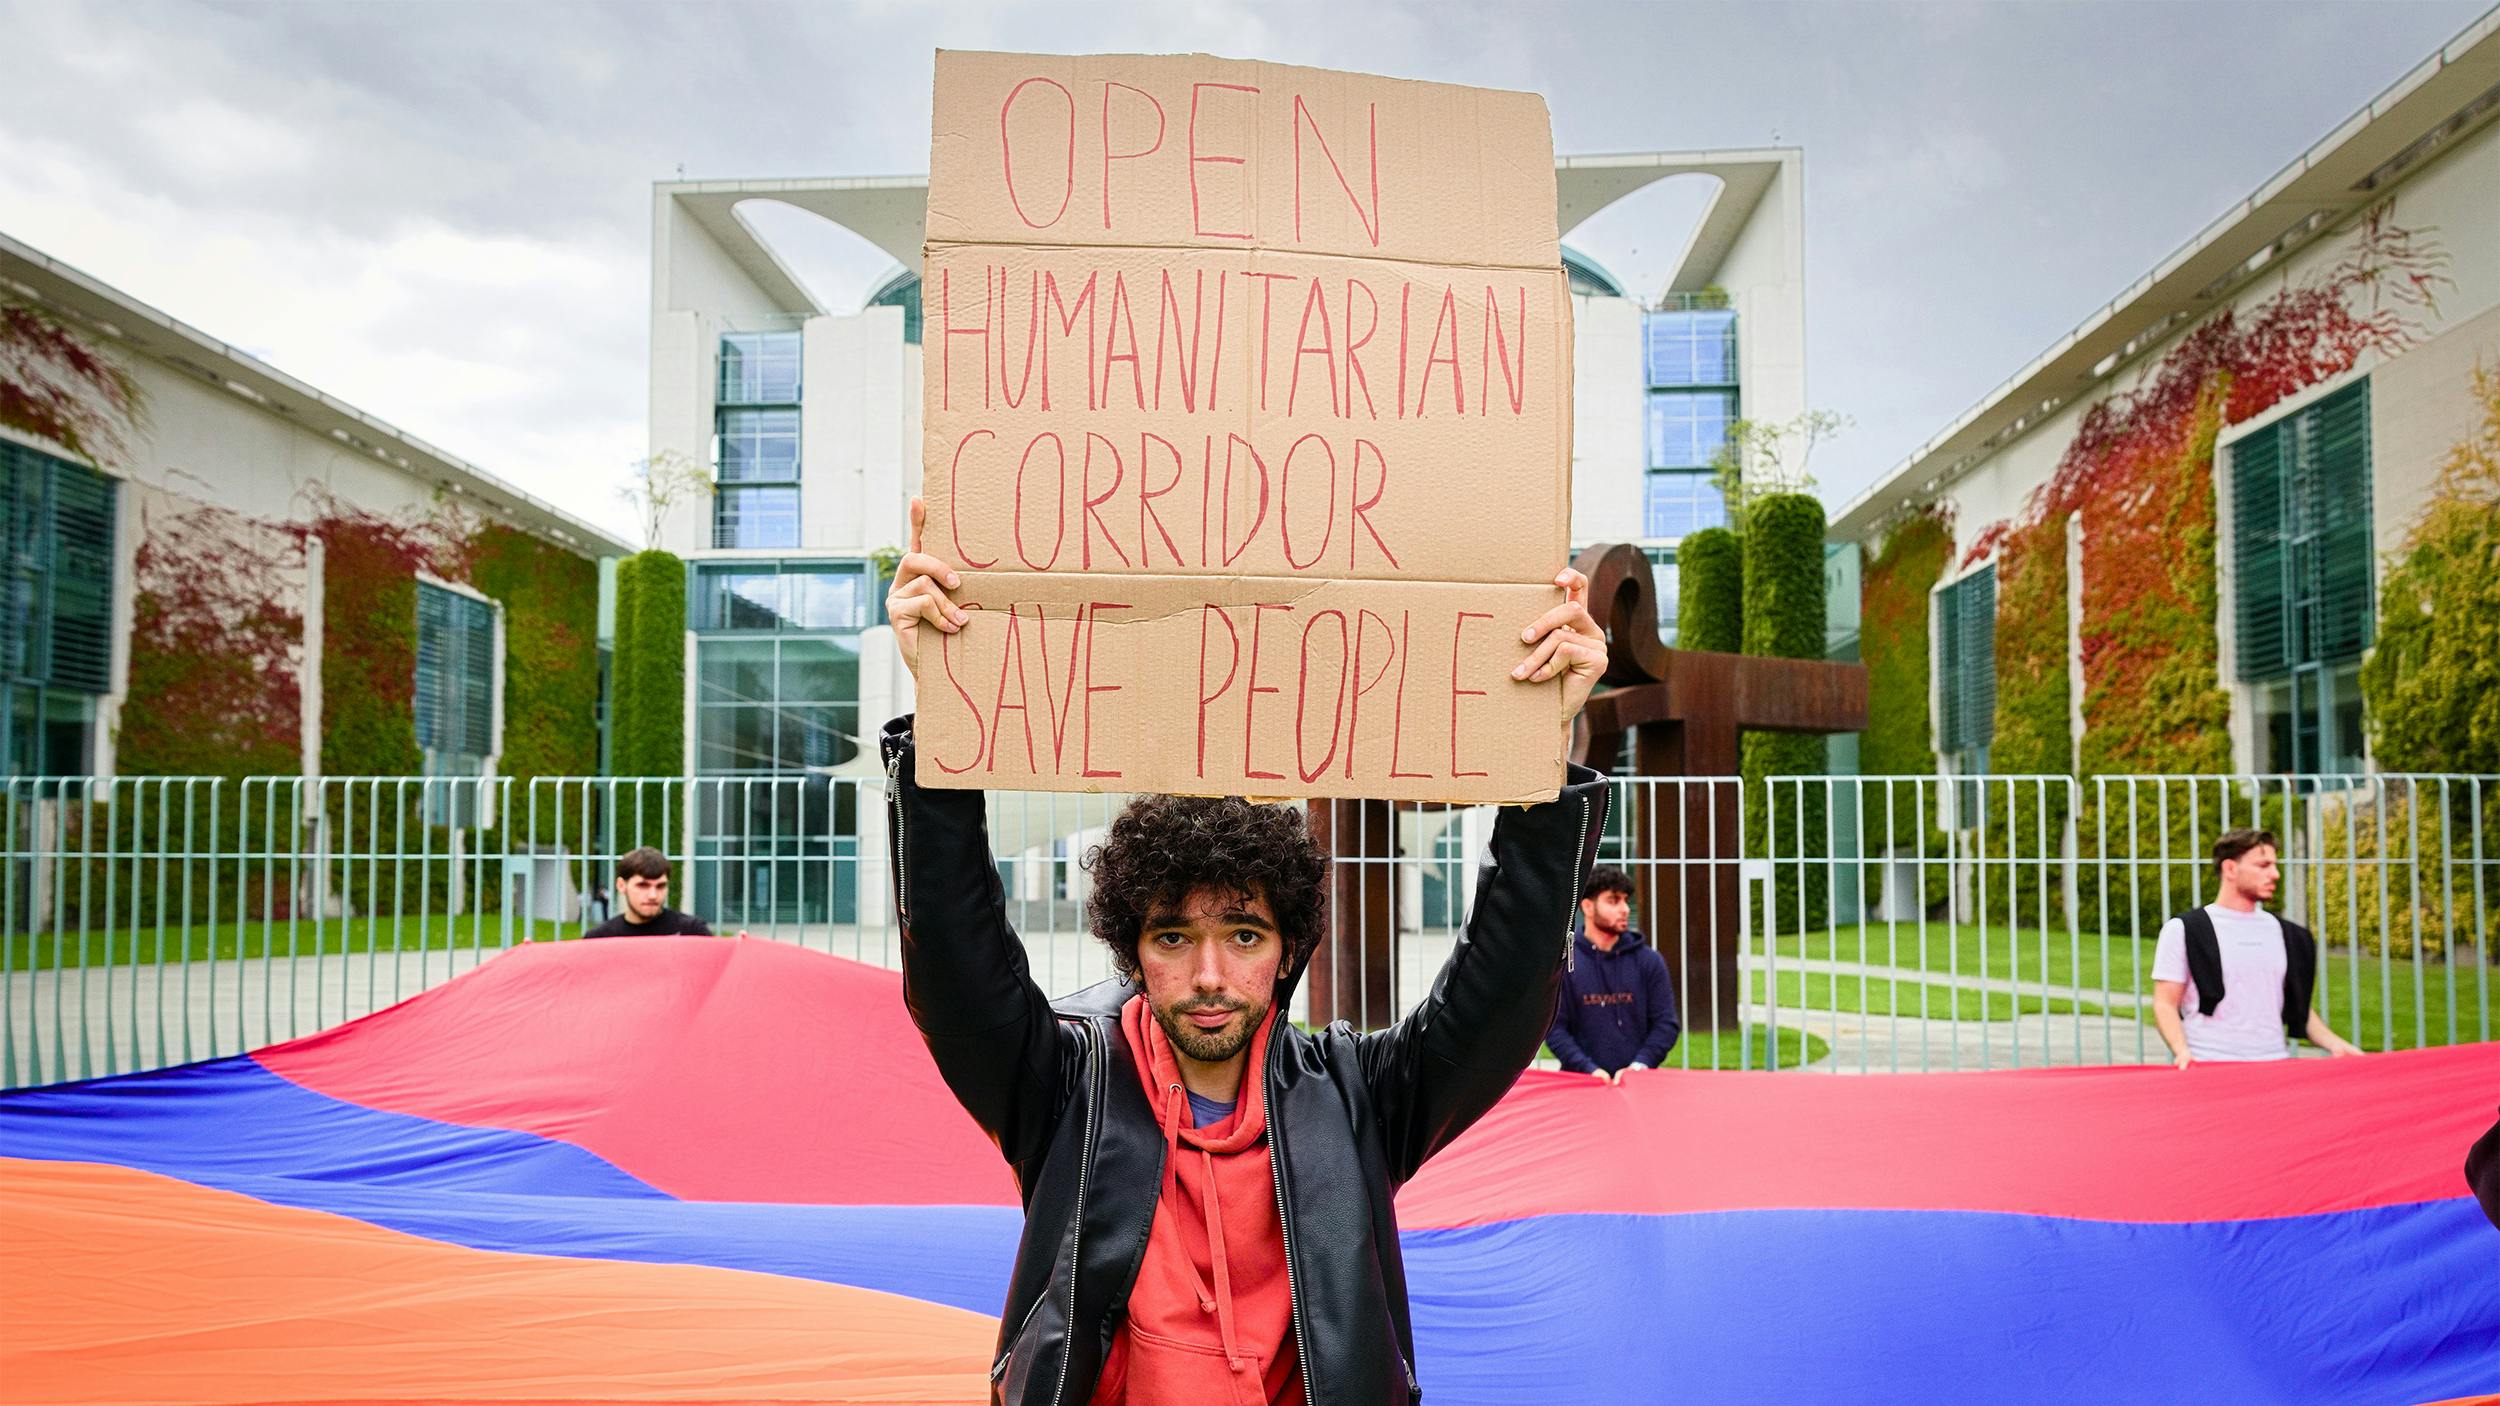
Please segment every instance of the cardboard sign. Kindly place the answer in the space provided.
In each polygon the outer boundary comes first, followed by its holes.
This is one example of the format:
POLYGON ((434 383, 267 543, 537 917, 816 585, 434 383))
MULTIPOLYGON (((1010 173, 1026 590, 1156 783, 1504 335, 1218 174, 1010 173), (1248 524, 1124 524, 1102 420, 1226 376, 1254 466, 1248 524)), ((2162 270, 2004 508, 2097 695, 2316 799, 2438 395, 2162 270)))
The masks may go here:
POLYGON ((1195 56, 1083 57, 939 53, 923 290, 926 548, 961 569, 971 625, 931 641, 919 663, 920 780, 926 785, 1524 802, 1557 794, 1565 749, 1559 685, 1513 682, 1523 628, 1562 597, 1549 582, 1568 557, 1571 310, 1559 261, 1549 118, 1540 97, 1195 56))

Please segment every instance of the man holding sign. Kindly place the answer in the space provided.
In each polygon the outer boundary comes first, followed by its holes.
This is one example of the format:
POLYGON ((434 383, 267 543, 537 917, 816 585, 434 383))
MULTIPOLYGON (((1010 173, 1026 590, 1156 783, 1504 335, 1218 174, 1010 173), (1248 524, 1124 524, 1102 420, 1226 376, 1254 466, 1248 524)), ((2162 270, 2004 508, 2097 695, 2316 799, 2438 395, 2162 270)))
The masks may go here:
POLYGON ((1569 949, 1572 913, 1603 822, 1604 782, 1564 764, 1570 726, 1607 663, 1578 573, 1551 574, 1568 549, 1572 321, 1558 250, 1550 125, 1539 97, 1210 58, 939 54, 923 270, 923 503, 887 605, 920 702, 885 735, 907 1002, 946 1080, 1014 1168, 1028 1216, 1002 1325, 993 1394, 1002 1403, 1411 1402, 1418 1386, 1392 1199, 1398 1187, 1501 1097, 1540 1046, 1569 949), (1426 1000, 1387 1030, 1305 1032, 1280 1018, 1322 935, 1329 865, 1297 811, 1243 795, 1505 804, 1465 935, 1426 1000), (978 788, 1142 792, 1094 853, 1089 923, 1121 975, 1055 1006, 1032 981, 1002 901, 978 788))
MULTIPOLYGON (((1466 932, 1423 1002, 1390 1029, 1365 1034, 1342 1022, 1314 1034, 1281 1019, 1322 935, 1328 866, 1294 809, 1231 798, 1161 795, 1133 801, 1092 856, 1091 923, 1122 975, 1054 1005, 1031 979, 987 842, 983 794, 920 785, 912 719, 890 722, 883 738, 907 1004, 952 1091, 998 1145, 1016 1175, 1028 1217, 1003 1316, 992 1398, 1002 1403, 1410 1402, 1419 1391, 1393 1202, 1397 1188, 1498 1101, 1536 1053, 1554 1010, 1580 887, 1604 825, 1606 782, 1578 767, 1553 802, 1502 810, 1466 932)), ((1606 669, 1606 643, 1586 608, 1586 579, 1567 569, 1554 579, 1565 601, 1521 626, 1508 688, 1558 699, 1566 726, 1606 669)), ((899 646, 917 678, 975 615, 949 596, 963 576, 922 549, 924 510, 915 500, 912 540, 886 604, 899 646)))

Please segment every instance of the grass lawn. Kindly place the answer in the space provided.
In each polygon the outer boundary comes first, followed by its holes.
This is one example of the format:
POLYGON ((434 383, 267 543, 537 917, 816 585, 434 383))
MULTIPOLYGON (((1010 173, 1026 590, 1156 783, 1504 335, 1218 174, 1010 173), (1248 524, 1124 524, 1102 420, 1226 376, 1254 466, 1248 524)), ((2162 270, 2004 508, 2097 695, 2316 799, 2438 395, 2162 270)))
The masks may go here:
MULTIPOLYGON (((1902 978, 1783 969, 1777 973, 1777 1006, 1784 1015, 1793 1011, 1855 1013, 1882 1016, 1958 1021, 2007 1020, 2029 1014, 2108 1014, 2101 1004, 2031 994, 2015 995, 1902 978)), ((1771 973, 1754 972, 1750 983, 1750 999, 1763 1002, 1771 973)))
MULTIPOLYGON (((1734 1029, 1708 1034, 1687 1032, 1666 1057, 1666 1068, 1706 1070, 1771 1069, 1768 1027, 1756 1026, 1751 1029, 1751 1060, 1746 1061, 1743 1035, 1734 1029)), ((1792 1069, 1829 1055, 1829 1043, 1790 1027, 1778 1030, 1779 1057, 1777 1068, 1792 1069)), ((1539 1059, 1553 1060, 1550 1049, 1539 1049, 1539 1059)))
MULTIPOLYGON (((1777 939, 1777 957, 1905 968, 1908 976, 1931 983, 1947 974, 2018 981, 2029 989, 2046 980, 2047 1009, 2075 1008, 2060 992, 2150 992, 2153 939, 1972 925, 1934 923, 1848 926, 1777 939)), ((2345 948, 2324 952, 2316 1006, 2341 1033, 2368 1049, 2408 1048, 2478 1040, 2486 1028, 2500 1036, 2500 972, 2488 972, 2466 954, 2421 960, 2376 958, 2345 948), (2354 1018, 2357 974, 2359 1020, 2354 1018)), ((1840 1009, 1890 1013, 1890 983, 1877 979, 1869 990, 1844 977, 1840 1009)), ((1783 970, 1780 1006, 1787 1010, 1793 995, 1804 995, 1812 1008, 1831 1009, 1830 973, 1823 973, 1821 988, 1792 993, 1783 970)), ((1955 1019, 2003 1019, 2013 1013, 1979 1015, 1964 1008, 1977 1002, 1974 992, 1954 995, 1955 1019)), ((1907 1016, 1928 996, 1903 994, 1899 1013, 1907 1016)), ((2084 1010, 2102 1009, 2087 999, 2084 1010)))
MULTIPOLYGON (((153 924, 130 930, 34 934, 10 933, 0 951, 0 971, 16 972, 109 965, 353 953, 483 948, 492 951, 504 945, 504 919, 495 913, 457 917, 415 915, 399 918, 253 921, 166 928, 161 938, 153 924)), ((514 920, 510 939, 552 940, 575 936, 579 925, 559 922, 514 920)))

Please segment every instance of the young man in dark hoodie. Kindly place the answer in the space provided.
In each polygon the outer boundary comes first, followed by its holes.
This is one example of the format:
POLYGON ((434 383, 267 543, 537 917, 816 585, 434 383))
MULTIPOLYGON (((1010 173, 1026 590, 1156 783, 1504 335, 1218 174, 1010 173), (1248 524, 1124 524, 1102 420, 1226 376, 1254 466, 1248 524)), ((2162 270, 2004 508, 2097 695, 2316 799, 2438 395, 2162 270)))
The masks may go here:
MULTIPOLYGON (((982 793, 917 786, 911 717, 889 723, 884 740, 907 1005, 951 1090, 1000 1148, 1018 1182, 1027 1218, 1001 1321, 991 1398, 1018 1406, 1410 1403, 1419 1392, 1393 1201, 1398 1186, 1498 1101, 1536 1052, 1558 992, 1573 900, 1604 823, 1604 779, 1576 766, 1555 803, 1502 809, 1466 933, 1418 1008, 1386 1031, 1302 1030, 1281 1017, 1323 931, 1328 863, 1294 808, 1229 798, 1145 796, 1121 814, 1094 856, 1090 927, 1113 951, 1121 976, 1053 1004, 1031 979, 988 846, 982 793)), ((1522 686, 1561 679, 1566 726, 1605 669, 1605 643, 1585 607, 1585 578, 1562 572, 1567 602, 1523 627, 1522 686)), ((912 552, 902 559, 887 608, 906 662, 916 669, 926 638, 962 627, 952 568, 920 551, 923 513, 914 503, 912 552)))
POLYGON ((1574 940, 1574 959, 1566 973, 1563 995, 1545 1042, 1565 1069, 1619 1082, 1623 1071, 1657 1068, 1680 1037, 1680 1024, 1671 976, 1660 954, 1630 925, 1632 881, 1622 869, 1602 865, 1592 870, 1582 888, 1580 933, 1574 940))

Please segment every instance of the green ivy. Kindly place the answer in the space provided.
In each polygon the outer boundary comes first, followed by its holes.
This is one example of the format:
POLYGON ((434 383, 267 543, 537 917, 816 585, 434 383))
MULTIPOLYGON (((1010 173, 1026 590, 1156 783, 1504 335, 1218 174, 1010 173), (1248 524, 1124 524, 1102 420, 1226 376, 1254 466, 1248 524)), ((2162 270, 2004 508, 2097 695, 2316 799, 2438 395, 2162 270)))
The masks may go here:
MULTIPOLYGON (((1748 509, 1742 552, 1742 641, 1746 655, 1820 660, 1826 653, 1825 514, 1819 499, 1801 493, 1758 498, 1748 509)), ((1740 769, 1745 780, 1746 828, 1754 856, 1812 860, 1827 853, 1828 796, 1822 786, 1782 787, 1777 833, 1773 833, 1765 777, 1780 775, 1820 775, 1829 771, 1826 738, 1814 735, 1747 732, 1740 742, 1740 769)), ((1772 919, 1781 930, 1820 926, 1829 920, 1829 894, 1820 865, 1773 864, 1777 912, 1772 919)))
POLYGON ((414 700, 417 642, 417 570, 426 557, 409 530, 380 520, 332 515, 315 528, 324 545, 321 661, 322 699, 321 767, 326 776, 417 775, 424 762, 415 733, 414 700))
POLYGON ((1944 514, 1932 510, 1911 515, 1890 529, 1864 573, 1861 598, 1861 657, 1869 678, 1869 721, 1861 741, 1860 762, 1865 774, 1924 776, 1936 770, 1930 684, 1931 592, 1945 570, 1952 548, 1951 524, 1944 514))
POLYGON ((655 548, 624 559, 618 566, 615 646, 612 666, 613 746, 614 772, 623 776, 675 777, 684 773, 684 634, 686 626, 686 567, 678 557, 655 548))
MULTIPOLYGON (((1869 681, 1869 723, 1861 739, 1860 766, 1866 775, 1925 777, 1935 772, 1930 669, 1932 591, 1950 561, 1953 539, 1950 515, 1933 506, 1894 523, 1866 568, 1862 584, 1860 650, 1869 681)), ((1942 855, 1946 840, 1937 822, 1933 789, 1906 780, 1867 790, 1864 848, 1870 856, 1900 854, 1942 855)), ((1923 867, 1923 905, 1931 911, 1948 897, 1949 875, 1943 865, 1923 867)), ((1884 883, 1880 867, 1869 866, 1864 880, 1872 888, 1884 883)))
POLYGON ((1744 551, 1742 539, 1727 529, 1711 527, 1684 537, 1677 549, 1678 586, 1677 647, 1710 652, 1737 653, 1743 649, 1744 592, 1743 573, 1744 551))
MULTIPOLYGON (((522 817, 530 814, 530 779, 545 776, 586 776, 597 772, 597 653, 598 563, 519 530, 498 524, 482 528, 470 542, 470 584, 504 606, 504 719, 499 774, 513 778, 513 807, 522 817)), ((540 815, 534 840, 556 840, 552 809, 540 815)))
POLYGON ((2500 371, 2478 369, 2474 380, 2482 417, 2477 432, 2451 449, 2430 505, 2409 532, 2382 584, 2376 646, 2363 665, 2361 680, 2376 760, 2387 771, 2500 773, 2500 371))

